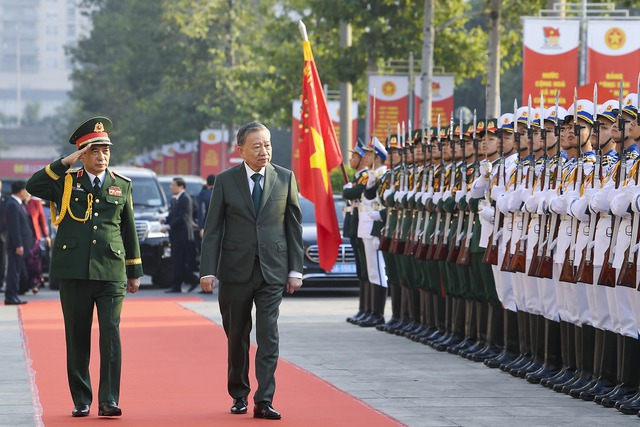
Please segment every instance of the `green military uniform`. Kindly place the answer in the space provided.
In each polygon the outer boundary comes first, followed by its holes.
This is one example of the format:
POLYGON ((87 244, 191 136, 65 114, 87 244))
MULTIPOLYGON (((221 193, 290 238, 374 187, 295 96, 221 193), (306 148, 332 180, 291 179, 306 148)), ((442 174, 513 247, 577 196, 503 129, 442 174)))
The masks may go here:
MULTIPOLYGON (((119 332, 120 315, 128 279, 143 276, 142 266, 132 204, 132 184, 130 180, 107 169, 102 186, 98 189, 94 187, 84 168, 72 169, 57 160, 34 174, 27 184, 27 189, 31 194, 52 202, 52 221, 59 226, 55 240, 51 263, 51 277, 60 280, 60 295, 64 317, 67 349, 67 368, 69 384, 75 405, 91 405, 92 393, 89 375, 89 362, 91 331, 94 305, 96 306, 100 328, 100 375, 99 402, 118 402, 121 367, 121 348, 119 332)), ((102 127, 102 122, 110 122, 106 117, 86 121, 72 136, 71 143, 76 142, 79 149, 88 144, 110 145, 108 136, 102 127)))

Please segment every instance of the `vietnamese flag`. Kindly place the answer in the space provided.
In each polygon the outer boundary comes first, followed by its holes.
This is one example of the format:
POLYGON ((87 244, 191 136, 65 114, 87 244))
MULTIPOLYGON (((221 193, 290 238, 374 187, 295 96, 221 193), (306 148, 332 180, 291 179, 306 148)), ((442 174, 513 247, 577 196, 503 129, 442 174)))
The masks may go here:
POLYGON ((327 106, 321 83, 314 60, 310 44, 304 30, 304 24, 300 23, 304 39, 303 45, 304 61, 302 92, 302 102, 299 156, 300 186, 301 194, 314 204, 317 229, 319 264, 325 271, 330 271, 334 266, 342 240, 337 221, 329 173, 334 168, 342 163, 342 156, 327 106))

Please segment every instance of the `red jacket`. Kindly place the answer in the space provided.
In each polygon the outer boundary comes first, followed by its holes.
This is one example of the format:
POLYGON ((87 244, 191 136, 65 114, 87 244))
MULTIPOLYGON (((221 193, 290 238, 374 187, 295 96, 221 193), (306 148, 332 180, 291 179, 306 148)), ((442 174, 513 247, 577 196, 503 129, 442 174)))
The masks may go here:
POLYGON ((31 199, 28 204, 25 205, 31 219, 33 225, 35 238, 38 240, 42 237, 46 237, 49 236, 49 233, 42 203, 38 200, 31 199))

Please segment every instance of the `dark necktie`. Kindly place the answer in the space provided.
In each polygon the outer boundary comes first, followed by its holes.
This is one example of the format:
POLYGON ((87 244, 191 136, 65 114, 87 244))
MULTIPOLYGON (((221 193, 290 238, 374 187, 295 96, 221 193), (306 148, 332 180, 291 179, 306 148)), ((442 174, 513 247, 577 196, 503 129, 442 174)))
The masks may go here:
POLYGON ((96 176, 93 181, 93 190, 94 194, 98 194, 98 193, 100 190, 100 179, 96 176))
POLYGON ((252 194, 252 198, 256 214, 257 216, 259 211, 261 199, 262 191, 262 187, 260 186, 260 182, 262 175, 258 173, 254 173, 251 177, 255 183, 252 194))

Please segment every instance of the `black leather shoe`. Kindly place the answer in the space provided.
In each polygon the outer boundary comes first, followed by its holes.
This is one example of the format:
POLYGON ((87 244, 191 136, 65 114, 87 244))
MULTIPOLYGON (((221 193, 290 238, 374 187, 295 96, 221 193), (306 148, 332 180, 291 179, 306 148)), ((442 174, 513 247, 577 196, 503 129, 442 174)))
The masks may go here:
POLYGON ((7 305, 17 305, 26 304, 27 302, 28 301, 23 301, 17 298, 13 298, 15 299, 5 299, 4 304, 7 305))
POLYGON ((202 290, 201 290, 197 293, 200 294, 211 294, 214 292, 212 291, 207 291, 209 292, 202 290))
POLYGON ((233 404, 230 409, 231 414, 246 414, 247 412, 247 401, 246 397, 242 397, 234 399, 233 404))
POLYGON ((254 405, 253 414, 253 418, 271 419, 276 420, 281 418, 281 414, 272 407, 270 402, 259 402, 254 405))
POLYGON ((85 417, 89 415, 90 409, 89 405, 84 404, 84 405, 75 405, 72 411, 72 416, 75 417, 85 417))
POLYGON ((109 401, 107 402, 103 402, 99 404, 98 411, 98 416, 106 416, 113 417, 122 415, 122 410, 117 405, 114 401, 109 401))
POLYGON ((164 293, 180 293, 183 291, 180 289, 175 289, 171 288, 166 290, 165 289, 164 293))

